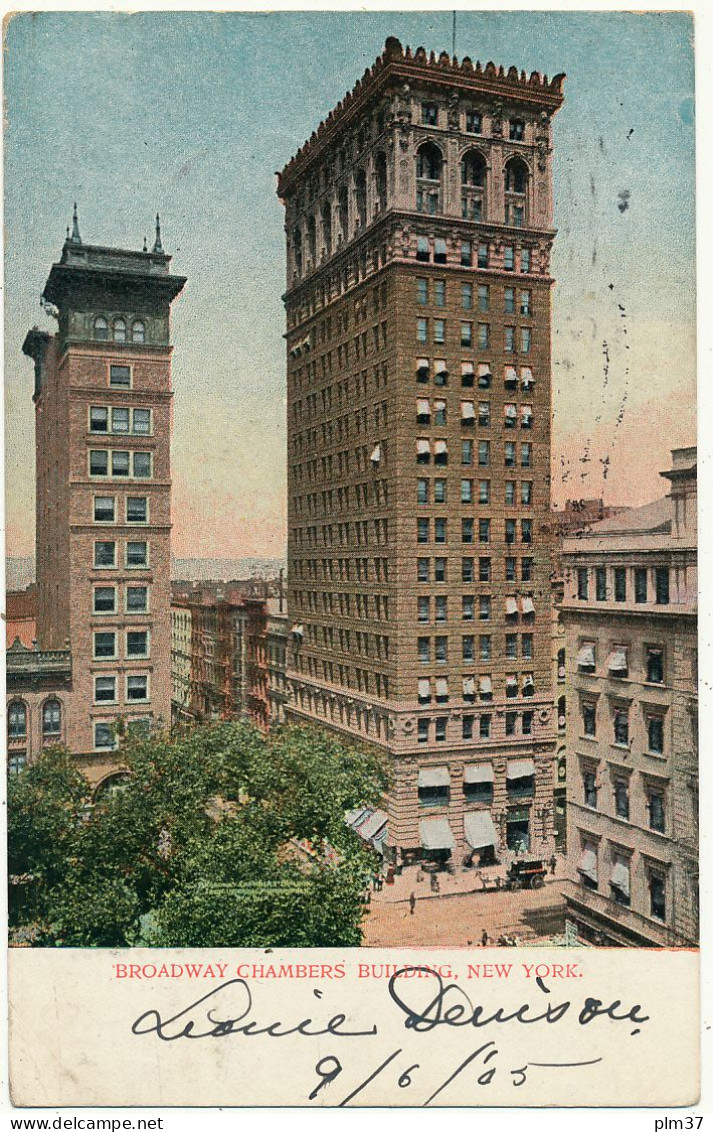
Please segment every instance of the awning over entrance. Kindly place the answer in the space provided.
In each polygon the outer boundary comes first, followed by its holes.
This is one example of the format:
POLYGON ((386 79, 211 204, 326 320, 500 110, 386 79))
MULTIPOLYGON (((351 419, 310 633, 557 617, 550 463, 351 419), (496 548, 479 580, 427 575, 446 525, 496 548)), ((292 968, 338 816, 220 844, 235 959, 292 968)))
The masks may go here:
POLYGON ((430 850, 453 849, 455 845, 454 838, 448 822, 445 818, 430 818, 419 821, 421 845, 424 849, 430 850))
POLYGON ((375 810, 371 816, 358 827, 357 831, 365 840, 376 839, 386 825, 388 818, 387 814, 380 810, 375 810))
POLYGON ((467 783, 494 782, 494 771, 492 763, 483 763, 479 764, 468 765, 464 766, 463 781, 467 783))
POLYGON ((465 836, 468 843, 473 849, 479 849, 497 844, 497 837, 495 827, 490 813, 486 811, 481 811, 466 815, 464 820, 465 836))
POLYGON ((531 759, 521 759, 517 760, 512 760, 507 764, 506 777, 511 780, 522 777, 530 777, 534 776, 534 761, 531 759))
POLYGON ((447 767, 430 767, 428 768, 420 768, 418 774, 418 787, 446 787, 450 785, 450 775, 447 767))

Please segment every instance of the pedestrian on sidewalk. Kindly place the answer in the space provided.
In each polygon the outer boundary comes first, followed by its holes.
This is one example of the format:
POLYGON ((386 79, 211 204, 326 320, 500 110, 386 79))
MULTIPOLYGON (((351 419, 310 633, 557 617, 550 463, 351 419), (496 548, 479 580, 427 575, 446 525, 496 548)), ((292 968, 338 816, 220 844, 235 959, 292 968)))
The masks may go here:
POLYGON ((409 897, 410 914, 413 915, 414 913, 416 902, 416 898, 414 892, 412 891, 409 897))
POLYGON ((555 853, 553 853, 549 863, 550 865, 551 875, 554 876, 556 872, 557 861, 557 857, 555 853))
POLYGON ((486 947, 489 942, 489 937, 487 931, 483 929, 481 940, 481 946, 486 947))

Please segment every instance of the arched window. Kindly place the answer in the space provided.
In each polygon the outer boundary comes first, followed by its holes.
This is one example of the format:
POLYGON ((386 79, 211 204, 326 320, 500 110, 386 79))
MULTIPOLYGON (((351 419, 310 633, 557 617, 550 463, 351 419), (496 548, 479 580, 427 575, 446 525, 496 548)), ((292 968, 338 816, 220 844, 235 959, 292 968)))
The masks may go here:
POLYGON ((331 255, 332 245, 332 219, 331 206, 328 202, 323 205, 321 216, 322 226, 322 232, 325 249, 327 255, 331 255))
POLYGON ((378 209, 381 213, 387 206, 387 176, 386 159, 383 153, 377 154, 375 165, 375 177, 376 193, 378 204, 378 209))
POLYGON ((566 660, 565 649, 563 648, 558 650, 557 659, 557 665, 558 669, 557 674, 559 680, 565 679, 566 671, 566 660))
POLYGON ((443 160, 442 155, 437 146, 430 142, 427 142, 420 146, 417 152, 417 178, 425 180, 440 181, 441 177, 443 160))
POLYGON ((346 187, 342 187, 339 192, 339 223, 342 237, 346 242, 349 232, 349 218, 348 195, 346 187))
POLYGON ((367 222, 367 192, 366 175, 363 169, 359 169, 356 173, 355 178, 355 199, 358 221, 361 228, 365 227, 367 222))
POLYGON ((122 318, 116 318, 113 323, 113 339, 117 342, 126 342, 126 321, 122 318))
POLYGON ((516 157, 510 159, 505 166, 505 192, 521 195, 526 194, 528 175, 528 167, 522 159, 516 157))
POLYGON ((102 316, 97 316, 94 321, 93 328, 94 338, 100 340, 108 340, 109 334, 108 321, 102 316))
POLYGON ((42 723, 43 737, 57 737, 61 732, 61 706, 58 700, 54 699, 49 699, 43 706, 42 723))
POLYGON ((296 227, 293 232, 293 247, 295 267, 297 274, 301 276, 303 267, 302 252, 302 237, 300 229, 296 227))
POLYGON ((561 696, 558 700, 557 711, 558 721, 558 728, 560 731, 565 729, 566 725, 566 696, 561 696))
POLYGON ((129 782, 129 776, 125 773, 117 773, 103 780, 96 789, 94 796, 94 803, 99 804, 108 802, 112 796, 120 793, 126 789, 129 782))
POLYGON ((481 188, 485 186, 487 168, 485 159, 479 151, 475 150, 471 150, 465 154, 461 162, 461 180, 463 186, 473 187, 477 187, 481 188))
POLYGON ((27 710, 25 704, 20 701, 14 701, 9 705, 8 712, 8 735, 9 739, 25 739, 27 735, 27 710))
POLYGON ((145 342, 145 323, 141 320, 135 320, 132 324, 131 332, 132 336, 132 342, 142 344, 145 342))

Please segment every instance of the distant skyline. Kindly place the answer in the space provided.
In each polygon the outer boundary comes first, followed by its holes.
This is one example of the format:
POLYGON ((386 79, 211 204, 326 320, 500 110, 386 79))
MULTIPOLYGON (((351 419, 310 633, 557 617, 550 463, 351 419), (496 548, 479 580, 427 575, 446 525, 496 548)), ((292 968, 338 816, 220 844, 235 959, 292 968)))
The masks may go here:
MULTIPOLYGON (((75 198, 84 242, 140 248, 158 210, 173 269, 189 279, 174 312, 173 554, 178 557, 282 557, 285 548, 284 233, 274 176, 381 51, 387 35, 437 51, 452 49, 450 11, 284 13, 22 13, 6 29, 5 75, 6 311, 6 440, 7 554, 28 555, 34 551, 34 421, 31 362, 20 353, 29 326, 55 327, 38 304, 51 263, 58 258, 75 198)), ((664 494, 671 447, 695 443, 695 326, 694 135, 692 21, 685 12, 662 13, 468 11, 458 12, 457 55, 566 75, 564 108, 555 117, 555 213, 553 349, 553 500, 603 496, 607 502, 637 505, 664 494)))

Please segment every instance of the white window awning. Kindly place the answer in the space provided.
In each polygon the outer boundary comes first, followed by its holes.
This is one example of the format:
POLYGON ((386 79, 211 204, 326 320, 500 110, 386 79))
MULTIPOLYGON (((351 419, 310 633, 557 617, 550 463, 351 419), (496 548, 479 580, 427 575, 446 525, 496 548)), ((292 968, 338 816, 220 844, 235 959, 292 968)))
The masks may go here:
POLYGON ((530 388, 534 383, 533 374, 531 368, 527 367, 523 367, 521 370, 521 381, 524 388, 530 388))
POLYGON ((492 376, 490 364, 488 363, 482 363, 478 365, 478 377, 490 377, 492 376))
POLYGON ((516 419, 517 415, 517 407, 513 404, 507 404, 505 407, 505 417, 509 419, 516 419))
POLYGON ((475 696, 475 679, 471 676, 463 677, 463 696, 475 696))
POLYGON ((524 615, 532 614, 535 612, 535 608, 534 603, 532 597, 528 596, 524 596, 522 599, 522 611, 524 615))
POLYGON ((596 851, 591 845, 587 845, 583 849, 578 865, 578 871, 596 883, 598 878, 597 869, 597 858, 596 851))
POLYGON ((474 367, 472 362, 465 361, 461 363, 461 371, 462 375, 466 376, 473 375, 474 371, 474 367))
POLYGON ((425 767, 419 768, 418 777, 418 787, 446 787, 450 786, 450 776, 448 767, 441 766, 439 767, 425 767))
POLYGON ((463 420, 474 420, 476 415, 474 403, 467 401, 461 403, 461 416, 463 420))
POLYGON ((492 678, 488 675, 480 676, 479 683, 480 695, 488 695, 492 694, 492 678))
POLYGON ((518 379, 517 370, 513 366, 505 367, 505 382, 517 384, 518 379))
POLYGON ((303 350, 308 351, 311 347, 311 336, 308 335, 302 342, 302 346, 303 350))
POLYGON ((439 697, 448 696, 448 680, 444 677, 438 677, 436 680, 436 696, 439 697))
POLYGON ((428 358, 418 358, 416 363, 418 371, 424 371, 428 372, 430 367, 430 363, 428 358))
POLYGON ((591 644, 585 644, 580 647, 577 656, 577 663, 579 667, 595 667, 595 647, 591 644))
POLYGON ((615 864, 611 874, 610 882, 612 886, 618 888, 625 896, 630 897, 630 871, 627 863, 619 859, 615 864))
POLYGON ((418 680, 418 695, 419 699, 429 699, 431 694, 430 679, 426 678, 422 678, 418 680))
POLYGON ((625 647, 615 647, 610 653, 607 659, 607 667, 610 671, 617 672, 623 672, 628 669, 627 650, 625 647))
POLYGON ((376 444, 371 454, 370 459, 372 463, 377 464, 381 461, 381 448, 380 444, 376 444))
POLYGON ((521 411, 522 419, 525 420, 531 419, 533 411, 531 406, 522 406, 521 411))
POLYGON ((361 824, 357 830, 360 836, 366 840, 377 839, 387 822, 388 818, 387 814, 383 811, 377 809, 361 824))
POLYGON ((448 821, 444 818, 429 818, 420 820, 419 825, 420 838, 422 847, 429 850, 452 849, 456 846, 448 821))
POLYGON ((530 688, 530 687, 534 688, 534 679, 532 675, 526 675, 523 681, 523 688, 530 688))
POLYGON ((436 455, 443 454, 447 453, 447 441, 443 439, 439 439, 434 442, 434 451, 436 455))
POLYGON ((513 687, 517 688, 517 676, 512 674, 506 676, 506 687, 512 688, 513 687))
POLYGON ((291 631, 293 635, 301 637, 304 636, 304 628, 303 624, 299 623, 292 626, 292 630, 291 631))
POLYGON ((535 772, 534 763, 533 759, 517 759, 509 761, 507 765, 506 776, 508 780, 525 777, 533 777, 535 772))
POLYGON ((437 375, 443 376, 447 376, 448 373, 447 366, 445 359, 436 359, 434 362, 434 370, 437 375))
POLYGON ((518 608, 517 599, 513 596, 507 596, 505 602, 505 611, 507 616, 515 616, 518 612, 518 608))
POLYGON ((417 399, 417 414, 420 416, 430 416, 430 401, 427 399, 417 399))
POLYGON ((417 452, 419 455, 430 454, 430 441, 427 439, 418 439, 416 443, 417 445, 417 452))
POLYGON ((497 845, 497 833, 490 813, 486 811, 480 811, 465 815, 464 823, 465 838, 472 849, 479 849, 497 845))
POLYGON ((463 780, 466 783, 470 783, 493 782, 495 777, 492 763, 479 763, 479 764, 464 765, 463 780))

